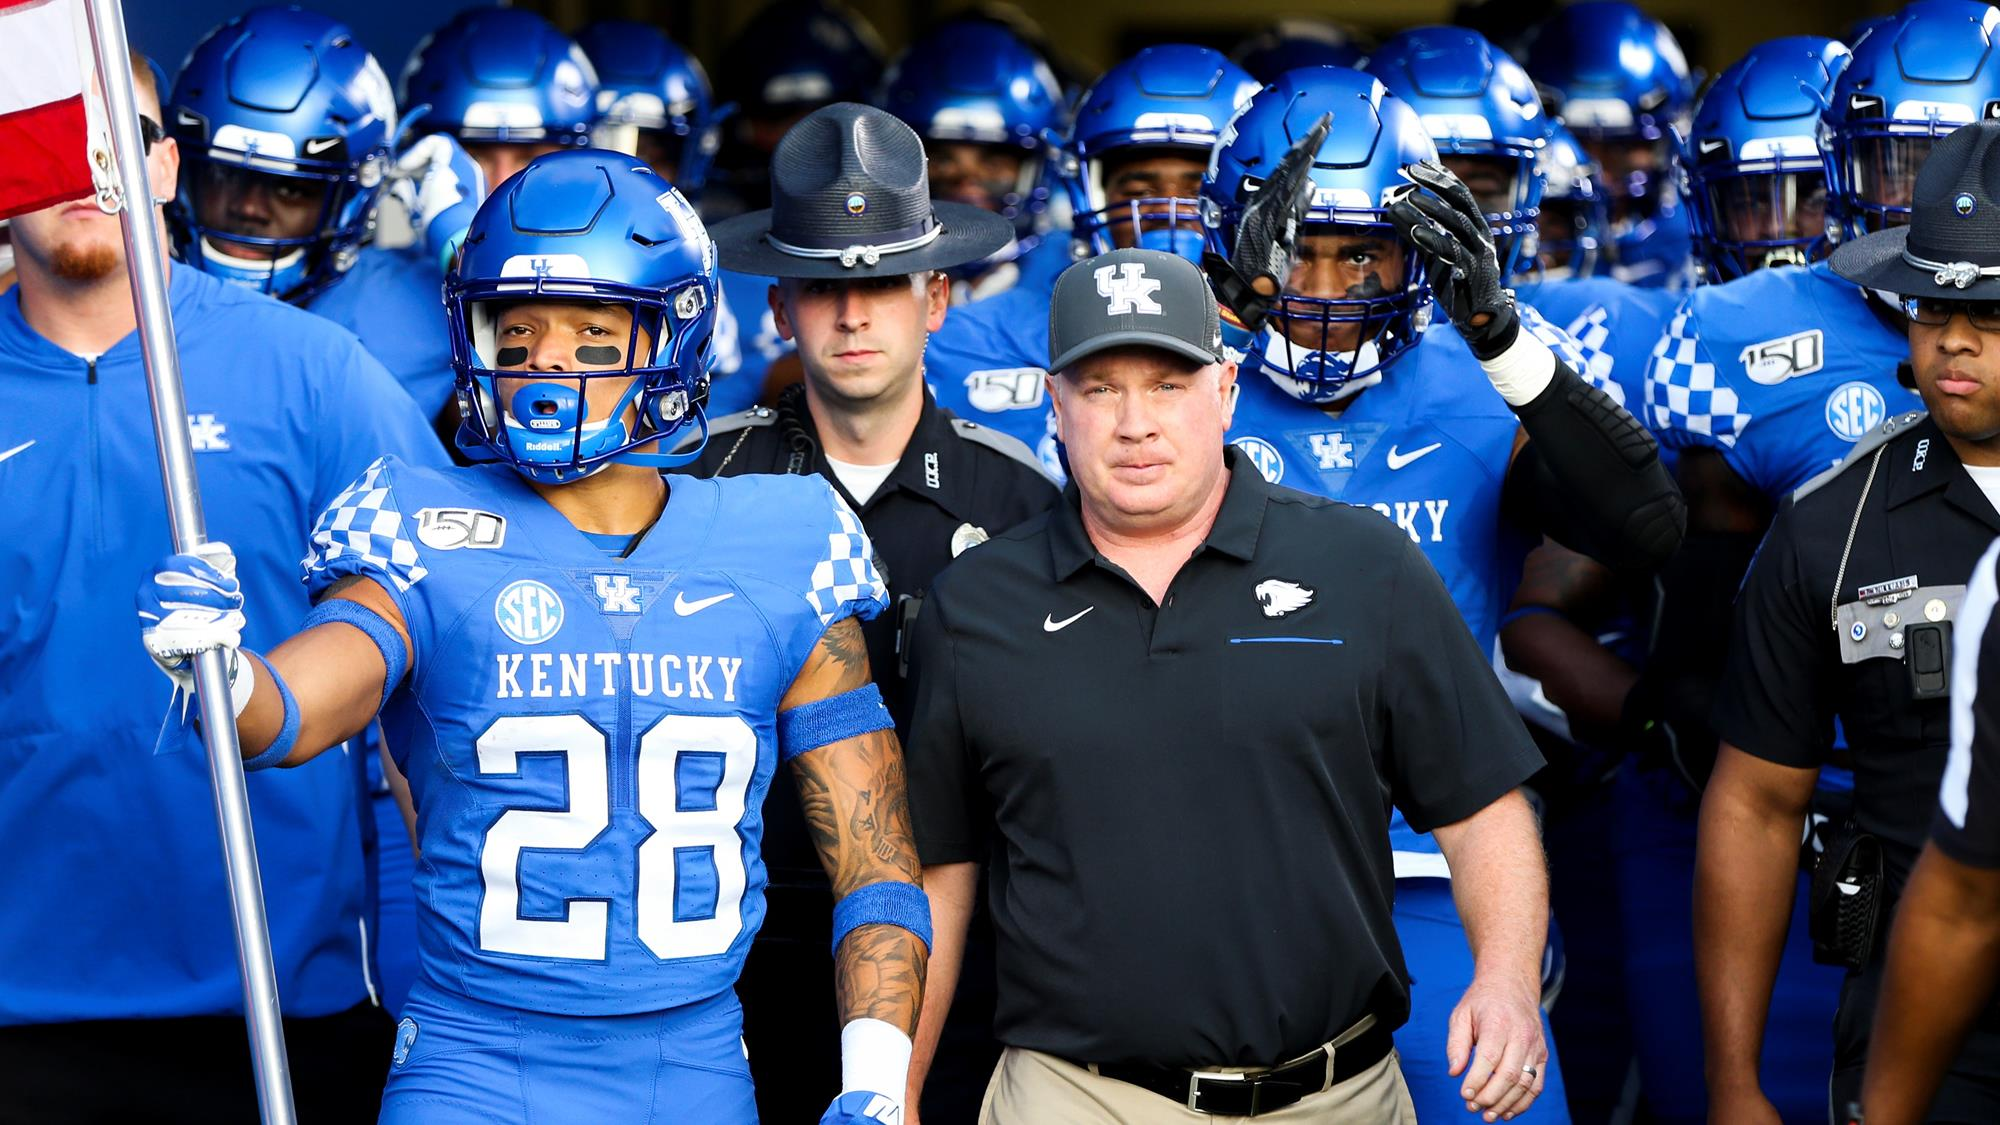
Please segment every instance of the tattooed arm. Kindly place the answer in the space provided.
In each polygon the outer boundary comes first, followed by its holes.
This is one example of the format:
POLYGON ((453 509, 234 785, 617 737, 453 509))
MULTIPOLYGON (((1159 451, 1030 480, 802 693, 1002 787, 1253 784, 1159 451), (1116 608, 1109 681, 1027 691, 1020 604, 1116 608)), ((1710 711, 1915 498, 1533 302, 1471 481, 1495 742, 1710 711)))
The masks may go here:
MULTIPOLYGON (((791 760, 807 825, 839 900, 861 886, 884 882, 922 883, 912 835, 902 752, 893 730, 884 729, 842 740, 800 755, 791 760)), ((915 1031, 927 964, 927 948, 913 932, 898 926, 871 923, 851 931, 836 952, 836 992, 842 1023, 870 1018, 889 1023, 908 1035, 915 1031)), ((859 624, 849 617, 830 627, 787 693, 781 711, 864 687, 871 679, 859 624)))

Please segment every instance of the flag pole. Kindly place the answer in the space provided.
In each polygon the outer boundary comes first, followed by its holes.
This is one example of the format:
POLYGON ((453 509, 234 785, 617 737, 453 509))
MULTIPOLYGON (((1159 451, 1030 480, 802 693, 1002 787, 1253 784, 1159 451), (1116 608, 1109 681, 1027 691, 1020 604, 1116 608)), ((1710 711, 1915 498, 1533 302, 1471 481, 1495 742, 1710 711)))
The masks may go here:
MULTIPOLYGON (((192 456, 176 344, 167 293, 164 257, 157 227, 139 127, 140 111, 129 59, 127 33, 119 0, 85 0, 96 72, 105 95, 114 168, 92 168, 102 187, 110 171, 122 201, 121 222, 127 270, 135 305, 172 538, 177 552, 187 552, 206 541, 205 524, 192 456)), ((198 656, 195 667, 203 733, 208 747, 218 823, 235 928, 259 1107, 264 1125, 294 1125, 295 1119, 273 960, 246 787, 223 653, 211 650, 198 656)))

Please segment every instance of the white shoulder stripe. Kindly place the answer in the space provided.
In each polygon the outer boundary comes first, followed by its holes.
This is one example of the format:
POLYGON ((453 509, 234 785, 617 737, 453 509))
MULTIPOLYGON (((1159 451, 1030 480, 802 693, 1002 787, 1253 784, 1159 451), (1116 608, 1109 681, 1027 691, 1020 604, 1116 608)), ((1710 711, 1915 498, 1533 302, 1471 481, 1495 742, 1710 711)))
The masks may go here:
POLYGON ((1979 657, 2000 591, 1996 589, 1996 559, 2000 559, 2000 540, 1996 540, 1979 561, 1969 582, 1954 633, 1951 696, 1950 746, 1939 798, 1944 813, 1954 826, 1963 830, 1968 810, 1972 744, 1974 740, 1974 703, 1980 680, 1979 657))

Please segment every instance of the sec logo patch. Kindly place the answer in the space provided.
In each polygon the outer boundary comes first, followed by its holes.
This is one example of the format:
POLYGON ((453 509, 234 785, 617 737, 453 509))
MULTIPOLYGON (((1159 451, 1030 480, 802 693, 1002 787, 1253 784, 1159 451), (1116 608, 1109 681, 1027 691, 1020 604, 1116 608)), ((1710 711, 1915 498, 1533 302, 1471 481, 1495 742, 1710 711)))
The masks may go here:
POLYGON ((1840 385, 1830 394, 1825 404, 1825 420, 1831 430, 1845 441, 1856 442, 1883 422, 1887 416, 1886 402, 1880 391, 1870 384, 1859 380, 1840 385))
POLYGON ((494 610, 496 622, 504 634, 517 643, 525 645, 538 645, 554 637, 561 627, 565 612, 561 598, 548 586, 535 580, 520 580, 505 587, 496 598, 494 610))
POLYGON ((1276 448, 1269 442, 1259 437, 1245 436, 1234 440, 1230 443, 1245 454, 1267 482, 1275 484, 1282 481, 1285 471, 1284 460, 1276 448))

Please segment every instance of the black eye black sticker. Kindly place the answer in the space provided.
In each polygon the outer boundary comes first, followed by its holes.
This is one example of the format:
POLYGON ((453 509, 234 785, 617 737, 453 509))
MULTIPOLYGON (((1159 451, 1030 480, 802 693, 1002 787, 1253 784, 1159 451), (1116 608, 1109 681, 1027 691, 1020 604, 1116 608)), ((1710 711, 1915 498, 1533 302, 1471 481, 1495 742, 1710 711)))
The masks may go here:
POLYGON ((592 345, 582 345, 575 350, 575 357, 579 363, 594 365, 610 365, 619 363, 622 359, 622 351, 614 346, 592 345))
POLYGON ((529 355, 529 349, 523 346, 500 347, 496 359, 497 365, 502 368, 516 367, 525 364, 529 355))

